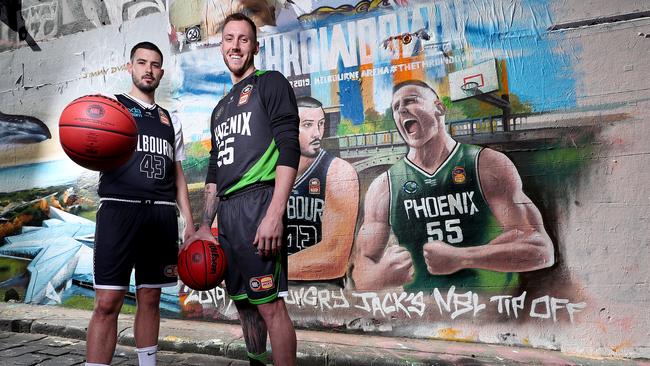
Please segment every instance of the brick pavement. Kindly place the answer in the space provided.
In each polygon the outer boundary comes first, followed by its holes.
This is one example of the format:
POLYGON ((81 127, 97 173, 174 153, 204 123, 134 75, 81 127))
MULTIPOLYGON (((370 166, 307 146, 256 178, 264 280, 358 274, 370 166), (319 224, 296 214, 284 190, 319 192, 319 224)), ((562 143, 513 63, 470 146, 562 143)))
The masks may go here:
MULTIPOLYGON (((83 365, 85 361, 85 342, 83 341, 39 334, 7 332, 0 331, 0 366, 68 366, 83 365)), ((218 366, 245 366, 249 363, 239 360, 234 360, 223 357, 202 354, 182 353, 163 351, 159 351, 157 356, 158 366, 201 366, 205 365, 218 366)), ((134 366, 138 365, 137 355, 133 347, 118 345, 111 365, 134 366)))

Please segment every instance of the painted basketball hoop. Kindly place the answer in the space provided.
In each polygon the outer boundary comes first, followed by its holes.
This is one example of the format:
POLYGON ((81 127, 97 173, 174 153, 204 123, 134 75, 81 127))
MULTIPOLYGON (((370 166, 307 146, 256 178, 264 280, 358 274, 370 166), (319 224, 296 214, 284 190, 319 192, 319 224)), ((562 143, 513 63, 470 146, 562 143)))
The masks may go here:
POLYGON ((461 90, 468 96, 474 96, 480 94, 479 86, 478 82, 470 81, 468 81, 460 86, 461 90))

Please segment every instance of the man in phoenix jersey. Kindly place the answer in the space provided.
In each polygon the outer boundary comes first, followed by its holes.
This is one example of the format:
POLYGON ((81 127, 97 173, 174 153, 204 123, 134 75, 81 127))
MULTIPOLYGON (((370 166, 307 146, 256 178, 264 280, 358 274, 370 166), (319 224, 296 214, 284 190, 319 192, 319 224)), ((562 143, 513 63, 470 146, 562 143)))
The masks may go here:
POLYGON ((427 289, 451 287, 480 288, 485 291, 497 291, 513 287, 518 283, 517 272, 530 271, 548 267, 554 264, 553 245, 543 226, 540 212, 523 191, 520 177, 512 162, 503 154, 487 148, 458 143, 447 133, 444 121, 445 108, 435 91, 426 82, 411 80, 394 86, 392 102, 393 117, 398 130, 409 148, 406 157, 375 179, 368 189, 365 202, 364 219, 357 238, 357 248, 352 276, 358 289, 378 289, 402 285, 406 289, 427 289), (399 245, 386 246, 391 229, 399 245))
POLYGON ((320 101, 310 97, 299 97, 297 101, 300 120, 299 128, 300 158, 296 180, 287 207, 288 229, 289 280, 341 280, 345 275, 354 238, 354 231, 358 212, 359 186, 357 173, 349 163, 330 154, 321 148, 321 140, 324 132, 325 114, 320 101))
POLYGON ((212 145, 205 190, 205 204, 202 223, 195 237, 216 242, 209 230, 216 214, 218 218, 219 243, 224 249, 228 262, 225 279, 227 292, 236 304, 252 366, 266 363, 266 338, 267 328, 271 340, 273 361, 275 366, 296 365, 296 335, 283 298, 288 295, 287 258, 284 232, 286 206, 296 174, 300 154, 298 140, 298 113, 295 96, 287 80, 279 72, 255 70, 254 56, 259 51, 255 23, 243 14, 235 13, 225 19, 222 34, 221 52, 234 85, 215 107, 211 117, 212 145))
POLYGON ((163 55, 156 45, 143 41, 132 48, 128 70, 132 77, 132 87, 129 93, 116 95, 116 99, 130 111, 138 126, 138 144, 132 158, 124 165, 114 170, 101 173, 99 183, 100 208, 97 213, 94 253, 94 276, 95 302, 87 333, 87 365, 109 365, 116 346, 118 316, 130 283, 131 272, 135 267, 136 301, 134 332, 140 366, 155 366, 160 316, 159 305, 162 287, 177 286, 176 266, 178 251, 177 205, 186 223, 183 239, 190 237, 194 231, 186 182, 181 163, 185 157, 181 127, 166 111, 154 102, 155 91, 164 73, 162 67, 163 55))

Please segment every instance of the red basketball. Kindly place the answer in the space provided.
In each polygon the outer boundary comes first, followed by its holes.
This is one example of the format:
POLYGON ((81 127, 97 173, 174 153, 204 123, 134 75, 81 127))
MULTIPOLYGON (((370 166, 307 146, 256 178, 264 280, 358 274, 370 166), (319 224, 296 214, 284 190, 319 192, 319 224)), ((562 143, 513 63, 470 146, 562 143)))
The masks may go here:
POLYGON ((181 280, 184 284, 193 289, 203 291, 211 289, 217 286, 223 279, 227 265, 225 254, 221 246, 215 244, 204 240, 198 240, 189 244, 178 256, 178 273, 181 280))
POLYGON ((60 117, 59 124, 60 142, 66 154, 76 163, 88 169, 100 171, 107 171, 115 169, 127 162, 135 150, 137 142, 137 126, 129 110, 116 100, 100 95, 88 95, 76 99, 66 106, 60 117))

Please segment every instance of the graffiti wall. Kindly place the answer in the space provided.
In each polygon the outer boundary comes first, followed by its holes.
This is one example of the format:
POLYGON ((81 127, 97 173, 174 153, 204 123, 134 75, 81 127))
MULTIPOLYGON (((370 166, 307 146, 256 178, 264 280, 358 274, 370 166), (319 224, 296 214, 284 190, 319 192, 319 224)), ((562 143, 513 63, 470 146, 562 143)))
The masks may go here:
MULTIPOLYGON (((165 54, 165 75, 155 99, 182 121, 187 158, 183 163, 195 216, 201 212, 211 133, 208 120, 217 102, 233 85, 220 53, 221 27, 227 14, 240 11, 250 15, 258 27, 257 68, 281 71, 291 83, 298 101, 301 158, 297 178, 287 206, 290 293, 286 299, 294 324, 308 328, 537 347, 601 356, 648 357, 648 271, 643 264, 649 254, 647 172, 648 104, 648 4, 636 1, 619 2, 444 0, 221 1, 76 1, 52 0, 2 6, 0 30, 0 148, 1 196, 0 300, 82 307, 92 303, 92 258, 98 175, 73 164, 59 147, 57 125, 61 109, 73 99, 83 94, 127 92, 130 80, 126 65, 132 45, 146 39, 159 45, 165 54)), ((166 315, 213 321, 237 319, 234 304, 221 286, 209 291, 194 291, 182 284, 164 291, 163 304, 166 315)))

